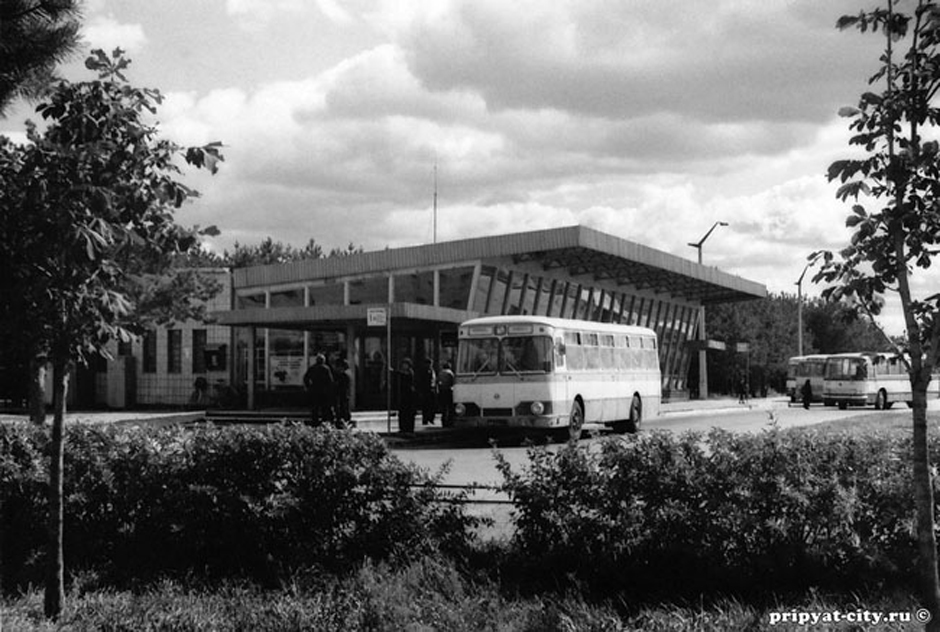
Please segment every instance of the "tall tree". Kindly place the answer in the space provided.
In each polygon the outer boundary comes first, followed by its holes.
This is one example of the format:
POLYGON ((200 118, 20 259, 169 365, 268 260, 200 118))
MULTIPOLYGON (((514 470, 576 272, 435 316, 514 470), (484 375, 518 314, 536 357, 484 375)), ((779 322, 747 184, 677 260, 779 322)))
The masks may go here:
POLYGON ((33 98, 41 96, 51 85, 55 66, 65 60, 76 51, 79 41, 79 0, 0 0, 0 116, 14 98, 21 97, 33 98))
POLYGON ((106 352, 106 345, 113 339, 127 340, 143 327, 143 319, 174 320, 200 316, 204 307, 198 299, 213 291, 195 274, 168 274, 176 256, 198 246, 200 230, 183 228, 174 222, 174 211, 197 193, 178 182, 181 161, 214 171, 221 157, 219 143, 186 149, 160 138, 152 117, 162 99, 158 90, 133 88, 123 74, 129 62, 118 49, 110 56, 99 50, 85 62, 99 79, 80 83, 61 82, 37 110, 48 123, 44 132, 27 123, 29 144, 21 147, 4 140, 0 172, 11 186, 1 205, 4 249, 13 266, 3 289, 15 312, 30 314, 28 321, 14 321, 20 332, 35 338, 37 350, 51 360, 54 379, 50 455, 48 576, 45 597, 46 616, 57 617, 64 603, 64 569, 62 545, 62 495, 63 433, 66 387, 71 366, 106 352))
POLYGON ((836 197, 854 202, 846 223, 854 231, 849 245, 836 256, 824 251, 812 256, 824 264, 814 280, 830 284, 823 294, 830 298, 850 297, 860 309, 874 316, 880 312, 886 291, 896 294, 901 303, 906 329, 901 348, 906 354, 912 390, 912 472, 922 598, 932 617, 927 629, 940 630, 940 580, 938 576, 933 489, 928 450, 927 389, 940 352, 940 295, 932 288, 918 295, 913 281, 931 267, 934 255, 940 250, 940 148, 937 141, 925 139, 925 134, 935 133, 940 122, 940 111, 932 104, 940 86, 940 7, 931 0, 915 0, 908 11, 900 10, 893 0, 887 0, 887 6, 838 19, 838 29, 854 28, 884 36, 886 46, 877 71, 869 80, 872 90, 862 94, 858 106, 841 108, 840 114, 850 119, 851 144, 864 150, 860 157, 833 162, 828 171, 829 180, 841 182, 836 197))

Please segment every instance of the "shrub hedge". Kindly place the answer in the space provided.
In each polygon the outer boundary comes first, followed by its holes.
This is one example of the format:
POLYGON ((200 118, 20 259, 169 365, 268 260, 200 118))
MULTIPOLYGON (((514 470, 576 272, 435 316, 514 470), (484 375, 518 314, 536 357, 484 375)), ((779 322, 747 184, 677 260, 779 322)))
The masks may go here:
MULTIPOLYGON (((71 425, 66 430, 64 550, 69 571, 92 570, 110 581, 144 580, 162 575, 241 576, 272 585, 299 568, 315 567, 338 572, 350 570, 364 560, 402 560, 434 550, 458 554, 471 545, 476 522, 426 484, 435 477, 393 458, 380 438, 366 434, 283 425, 247 428, 150 429, 71 425)), ((8 590, 41 580, 46 518, 46 433, 28 424, 0 424, 0 500, 3 516, 0 549, 4 587, 8 590)))
POLYGON ((535 591, 581 584, 589 593, 672 597, 705 593, 757 594, 820 587, 844 590, 876 585, 905 585, 913 579, 916 548, 909 470, 910 441, 894 435, 863 436, 778 430, 775 426, 760 434, 736 434, 716 429, 707 434, 645 433, 635 440, 608 440, 588 448, 568 446, 555 453, 541 447, 530 448, 528 464, 518 472, 497 454, 506 488, 515 502, 515 525, 510 564, 521 589, 535 591))
MULTIPOLYGON (((510 542, 480 545, 473 532, 478 522, 428 484, 437 477, 395 459, 378 436, 276 424, 260 428, 134 429, 103 426, 69 426, 66 435, 65 555, 70 572, 91 571, 109 584, 151 580, 158 576, 242 577, 270 586, 312 569, 341 573, 359 568, 364 561, 410 562, 432 551, 459 558, 498 577, 502 584, 525 592, 582 590, 585 595, 644 600, 703 594, 756 595, 819 588, 838 591, 911 588, 916 550, 908 458, 910 441, 896 435, 821 434, 772 428, 755 436, 715 430, 707 434, 650 433, 558 449, 530 447, 528 463, 518 472, 495 453, 514 504, 514 533, 510 542)), ((3 587, 9 590, 41 582, 46 510, 46 432, 26 424, 0 424, 0 548, 3 587)))

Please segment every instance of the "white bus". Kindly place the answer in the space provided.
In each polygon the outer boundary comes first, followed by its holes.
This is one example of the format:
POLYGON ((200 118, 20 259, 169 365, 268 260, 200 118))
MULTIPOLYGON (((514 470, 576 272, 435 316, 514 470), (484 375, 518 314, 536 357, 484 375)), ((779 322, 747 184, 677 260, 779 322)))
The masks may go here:
POLYGON ((636 432, 644 418, 659 415, 661 400, 661 381, 656 334, 648 328, 534 316, 502 316, 473 319, 463 323, 459 328, 454 407, 456 427, 505 427, 565 430, 568 438, 578 440, 584 423, 608 425, 618 432, 636 432))
POLYGON ((786 387, 791 403, 797 403, 802 401, 802 388, 806 380, 810 381, 812 392, 811 402, 824 402, 823 395, 824 378, 827 355, 815 354, 814 355, 796 356, 789 359, 787 369, 786 387))
MULTIPOLYGON (((872 405, 879 410, 889 409, 896 401, 905 402, 910 405, 912 397, 909 375, 902 358, 895 353, 869 352, 834 354, 827 358, 823 388, 824 401, 826 405, 837 405, 843 409, 850 405, 872 405)), ((928 397, 937 397, 940 392, 937 379, 935 375, 928 387, 928 397)))

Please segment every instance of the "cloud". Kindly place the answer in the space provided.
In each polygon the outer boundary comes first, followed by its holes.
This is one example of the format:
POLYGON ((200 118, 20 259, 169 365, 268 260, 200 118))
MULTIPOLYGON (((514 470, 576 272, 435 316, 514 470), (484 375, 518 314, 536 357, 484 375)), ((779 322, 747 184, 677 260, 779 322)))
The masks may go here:
POLYGON ((264 29, 276 18, 302 13, 307 10, 306 5, 303 0, 226 0, 225 5, 226 13, 233 18, 238 26, 247 31, 257 32, 264 29))
POLYGON ((753 4, 734 1, 676 6, 672 2, 595 2, 522 0, 511 5, 495 0, 454 0, 429 16, 414 15, 397 25, 398 42, 409 54, 410 65, 416 76, 432 90, 465 89, 481 93, 492 110, 547 108, 612 119, 642 117, 665 111, 702 121, 749 121, 767 119, 782 121, 818 121, 829 116, 827 101, 843 93, 860 62, 854 53, 871 41, 842 36, 832 27, 841 11, 854 12, 853 2, 828 3, 829 12, 805 10, 806 2, 753 4), (816 98, 806 99, 803 90, 793 90, 794 85, 811 86, 816 98))
POLYGON ((116 48, 120 48, 128 52, 136 52, 142 49, 148 43, 142 24, 121 24, 113 16, 96 16, 88 21, 82 28, 83 38, 89 49, 103 49, 109 52, 116 48))

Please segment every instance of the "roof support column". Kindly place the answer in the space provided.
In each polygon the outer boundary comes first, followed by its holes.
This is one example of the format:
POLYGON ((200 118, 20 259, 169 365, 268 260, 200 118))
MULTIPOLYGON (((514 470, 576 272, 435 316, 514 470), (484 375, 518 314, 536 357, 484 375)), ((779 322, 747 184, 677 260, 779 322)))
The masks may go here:
POLYGON ((255 346, 256 328, 250 325, 249 330, 247 354, 247 406, 249 410, 255 410, 255 346))
POLYGON ((705 307, 703 303, 699 309, 699 339, 702 346, 698 352, 699 374, 699 398, 704 400, 708 398, 707 354, 705 346, 706 337, 705 316, 705 307))

